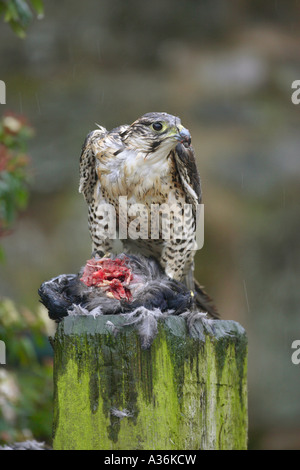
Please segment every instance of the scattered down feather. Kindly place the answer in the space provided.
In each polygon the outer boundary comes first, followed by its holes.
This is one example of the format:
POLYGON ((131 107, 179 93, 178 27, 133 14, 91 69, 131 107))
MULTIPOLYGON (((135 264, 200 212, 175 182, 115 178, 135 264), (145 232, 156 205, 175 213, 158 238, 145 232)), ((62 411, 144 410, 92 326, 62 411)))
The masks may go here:
POLYGON ((11 444, 5 445, 1 447, 0 446, 0 450, 31 450, 29 451, 36 450, 53 450, 43 442, 38 442, 35 440, 29 440, 22 442, 18 442, 11 444))

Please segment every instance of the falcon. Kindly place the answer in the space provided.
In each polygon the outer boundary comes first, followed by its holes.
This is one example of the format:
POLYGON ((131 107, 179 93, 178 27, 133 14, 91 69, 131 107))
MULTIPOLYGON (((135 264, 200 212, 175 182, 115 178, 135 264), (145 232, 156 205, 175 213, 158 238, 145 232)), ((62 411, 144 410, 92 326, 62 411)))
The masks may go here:
MULTIPOLYGON (((106 256, 114 251, 115 237, 111 230, 112 213, 107 208, 113 208, 117 233, 138 232, 139 236, 122 238, 123 252, 136 253, 145 256, 153 256, 171 279, 182 282, 194 293, 195 283, 193 274, 194 264, 197 208, 201 201, 201 187, 199 174, 196 165, 190 132, 182 125, 180 118, 163 112, 151 112, 144 115, 129 125, 122 125, 109 131, 102 126, 88 134, 83 145, 80 160, 80 181, 79 190, 83 195, 88 205, 88 221, 93 250, 106 256), (156 235, 151 237, 152 221, 156 221, 156 235), (132 207, 138 210, 138 217, 133 220, 132 207), (159 211, 159 220, 153 216, 153 208, 159 211), (126 205, 125 213, 120 207, 120 201, 126 205), (164 236, 163 223, 166 231, 170 236, 164 236)), ((208 312, 207 301, 202 303, 208 312)), ((199 285, 196 290, 202 294, 199 285)))

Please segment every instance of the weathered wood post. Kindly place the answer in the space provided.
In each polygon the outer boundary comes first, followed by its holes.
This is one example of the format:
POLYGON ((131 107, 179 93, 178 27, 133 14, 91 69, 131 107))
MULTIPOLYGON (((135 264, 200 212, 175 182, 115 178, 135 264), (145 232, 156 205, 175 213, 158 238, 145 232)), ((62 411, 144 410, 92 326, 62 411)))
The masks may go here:
POLYGON ((54 340, 54 402, 53 449, 158 450, 242 449, 247 448, 247 341, 244 329, 235 321, 209 320, 196 320, 189 332, 184 317, 170 316, 159 322, 158 334, 149 349, 142 350, 139 336, 134 325, 124 326, 127 320, 122 315, 82 316, 67 316, 59 325, 54 340))

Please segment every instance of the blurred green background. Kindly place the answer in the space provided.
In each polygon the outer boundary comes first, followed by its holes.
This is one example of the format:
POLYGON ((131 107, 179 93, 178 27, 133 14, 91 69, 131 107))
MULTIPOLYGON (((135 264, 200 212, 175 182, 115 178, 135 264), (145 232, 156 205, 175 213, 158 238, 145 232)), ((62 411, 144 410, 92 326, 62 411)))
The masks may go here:
MULTIPOLYGON (((87 226, 87 208, 78 188, 80 150, 86 135, 98 123, 108 128, 131 122, 148 111, 163 111, 180 116, 183 123, 191 132, 203 189, 205 209, 205 244, 196 257, 196 276, 214 299, 222 318, 236 320, 246 328, 249 342, 249 447, 257 449, 300 449, 300 367, 291 362, 291 343, 300 337, 299 302, 300 156, 299 107, 291 103, 292 82, 300 78, 299 1, 219 0, 153 0, 149 2, 134 0, 97 0, 46 2, 44 18, 31 20, 25 40, 18 38, 7 24, 0 24, 1 80, 5 81, 7 89, 6 105, 0 105, 0 113, 9 110, 26 116, 36 133, 28 144, 31 172, 29 205, 15 224, 12 233, 1 240, 6 260, 0 267, 0 294, 14 301, 21 315, 24 310, 43 316, 44 333, 52 329, 39 305, 37 290, 41 283, 59 274, 76 272, 90 256, 91 246, 87 226)), ((34 410, 25 423, 35 438, 51 441, 51 432, 31 423, 51 423, 51 382, 43 389, 33 379, 23 383, 23 390, 42 390, 34 410)), ((51 349, 39 344, 36 362, 46 369, 51 362, 51 349)), ((17 422, 22 411, 20 400, 10 426, 17 422)), ((10 350, 7 346, 8 365, 0 367, 0 372, 9 370, 10 350)), ((22 413, 29 414, 24 403, 22 413)))

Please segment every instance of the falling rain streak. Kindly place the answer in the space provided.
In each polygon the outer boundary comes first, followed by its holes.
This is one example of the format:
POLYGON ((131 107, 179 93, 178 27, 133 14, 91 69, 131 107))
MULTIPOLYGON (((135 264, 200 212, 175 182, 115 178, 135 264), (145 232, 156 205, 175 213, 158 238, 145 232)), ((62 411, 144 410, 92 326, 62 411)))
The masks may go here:
POLYGON ((249 303, 247 290, 246 283, 245 279, 243 282, 244 288, 245 297, 247 306, 248 313, 250 312, 250 308, 249 303))

